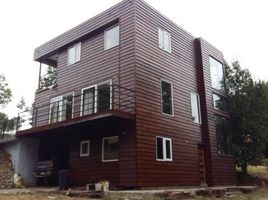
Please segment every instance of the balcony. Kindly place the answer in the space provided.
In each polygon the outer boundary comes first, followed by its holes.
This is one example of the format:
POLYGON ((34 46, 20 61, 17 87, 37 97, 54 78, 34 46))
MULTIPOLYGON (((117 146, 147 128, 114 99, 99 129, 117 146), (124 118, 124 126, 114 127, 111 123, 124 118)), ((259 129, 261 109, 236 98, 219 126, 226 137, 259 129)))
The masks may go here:
POLYGON ((48 131, 57 128, 76 125, 89 122, 95 121, 99 119, 106 119, 135 120, 135 93, 133 90, 111 84, 107 82, 100 85, 95 85, 84 89, 78 94, 71 93, 51 99, 48 104, 40 106, 36 106, 31 110, 31 114, 29 111, 19 113, 16 126, 17 130, 16 136, 19 136, 33 134, 48 131))

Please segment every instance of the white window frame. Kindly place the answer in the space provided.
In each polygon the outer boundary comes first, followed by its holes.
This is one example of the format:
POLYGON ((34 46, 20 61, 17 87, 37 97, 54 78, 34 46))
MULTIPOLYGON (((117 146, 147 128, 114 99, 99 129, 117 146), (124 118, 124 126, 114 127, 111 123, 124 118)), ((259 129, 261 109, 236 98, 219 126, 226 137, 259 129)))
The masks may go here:
POLYGON ((120 43, 120 27, 118 23, 117 25, 110 27, 106 29, 105 28, 104 35, 104 50, 107 50, 115 47, 119 45, 120 43), (110 47, 107 47, 107 32, 117 27, 118 27, 118 43, 110 47))
POLYGON ((156 136, 156 160, 159 161, 173 161, 173 157, 172 144, 172 139, 167 137, 160 136, 156 136), (160 138, 162 139, 163 155, 163 159, 159 159, 158 157, 157 144, 157 139, 160 138), (170 158, 167 158, 166 145, 166 141, 170 141, 170 158))
POLYGON ((174 106, 173 91, 173 85, 171 81, 164 79, 160 79, 160 83, 161 97, 161 111, 163 115, 174 117, 174 106), (163 110, 163 103, 162 94, 163 96, 162 91, 162 82, 165 82, 171 84, 171 93, 172 105, 171 103, 172 109, 172 114, 164 113, 163 110))
POLYGON ((198 113, 199 120, 197 123, 193 118, 192 120, 194 123, 201 124, 201 113, 200 100, 200 96, 197 92, 191 91, 190 92, 190 98, 191 112, 192 117, 193 117, 192 102, 191 104, 192 100, 192 94, 197 96, 197 101, 198 111, 197 109, 198 113))
MULTIPOLYGON (((108 139, 112 139, 117 138, 118 140, 118 144, 119 142, 119 136, 113 136, 109 137, 103 137, 102 142, 102 162, 115 162, 120 160, 118 159, 120 158, 116 159, 104 160, 104 141, 108 139)), ((119 158, 119 154, 118 156, 119 158)))
POLYGON ((59 115, 59 120, 56 122, 60 122, 62 121, 62 117, 63 101, 63 97, 70 95, 72 95, 73 99, 72 97, 72 117, 73 119, 74 111, 74 98, 75 92, 69 92, 71 93, 66 93, 66 94, 51 98, 50 100, 49 111, 49 120, 48 122, 50 125, 51 121, 51 108, 54 102, 60 101, 59 106, 60 110, 59 108, 60 117, 59 115))
POLYGON ((81 59, 81 42, 79 42, 75 44, 68 48, 67 55, 67 66, 71 65, 80 61, 81 59), (74 53, 75 53, 74 57, 75 57, 74 61, 71 62, 70 59, 70 55, 69 55, 72 48, 74 48, 74 53), (77 54, 78 51, 78 56, 77 54))
POLYGON ((159 48, 169 53, 171 53, 171 37, 170 33, 159 27, 158 26, 158 44, 159 48), (165 35, 167 35, 169 40, 168 41, 169 44, 166 44, 165 41, 165 35), (163 47, 160 46, 160 42, 159 42, 160 40, 164 40, 162 41, 163 43, 163 47), (163 36, 163 38, 160 38, 160 32, 162 32, 163 36), (168 45, 168 47, 165 46, 168 45))
POLYGON ((112 103, 113 105, 112 99, 113 101, 113 96, 112 96, 113 94, 112 79, 110 79, 105 81, 86 87, 81 89, 81 95, 80 112, 80 116, 83 116, 83 100, 84 96, 83 98, 84 91, 92 88, 95 88, 94 106, 94 113, 97 113, 98 112, 97 108, 98 106, 97 102, 98 104, 98 86, 108 83, 109 83, 110 87, 110 111, 112 108, 112 103))
POLYGON ((81 141, 80 144, 80 157, 85 157, 90 155, 90 141, 88 140, 83 140, 85 141, 81 141), (87 153, 83 154, 82 152, 82 148, 83 144, 87 144, 87 153))

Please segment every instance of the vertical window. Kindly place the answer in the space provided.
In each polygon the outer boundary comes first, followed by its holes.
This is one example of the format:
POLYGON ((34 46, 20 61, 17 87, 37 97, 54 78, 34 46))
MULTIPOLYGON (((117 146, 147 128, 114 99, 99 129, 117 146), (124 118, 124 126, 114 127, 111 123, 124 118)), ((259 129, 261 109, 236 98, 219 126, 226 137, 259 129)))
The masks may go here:
POLYGON ((50 102, 49 121, 49 123, 53 123, 61 121, 70 119, 72 118, 73 108, 73 95, 63 95, 65 96, 61 96, 51 99, 50 102))
POLYGON ((102 161, 105 162, 114 161, 118 161, 119 159, 119 137, 117 136, 112 136, 114 137, 109 137, 103 138, 102 149, 102 161))
POLYGON ((171 39, 170 34, 162 29, 158 28, 158 40, 159 48, 160 48, 170 53, 171 53, 171 39))
POLYGON ((209 57, 210 67, 211 75, 212 87, 218 90, 225 91, 224 74, 223 67, 222 63, 218 62, 218 61, 211 57, 209 57))
POLYGON ((105 50, 109 49, 118 45, 119 45, 119 26, 115 26, 115 27, 105 30, 105 38, 104 45, 105 50))
POLYGON ((221 111, 228 111, 228 107, 226 98, 223 97, 216 94, 213 94, 213 100, 214 108, 221 111))
POLYGON ((218 153, 220 154, 224 154, 228 155, 232 154, 232 143, 230 127, 230 122, 227 118, 218 116, 215 116, 216 133, 217 139, 217 143, 218 153))
POLYGON ((192 121, 198 123, 202 122, 201 121, 200 110, 200 104, 199 95, 196 93, 192 92, 190 93, 191 99, 191 105, 192 117, 192 121))
POLYGON ((162 100, 162 112, 165 114, 173 115, 173 99, 172 88, 172 84, 170 82, 164 81, 162 79, 161 84, 162 100))
POLYGON ((82 96, 83 100, 82 105, 82 115, 84 115, 93 114, 95 111, 95 87, 90 87, 90 88, 82 90, 82 96))
POLYGON ((78 43, 72 46, 68 49, 68 65, 70 65, 79 61, 80 61, 81 55, 81 42, 78 43))
POLYGON ((172 143, 170 138, 160 137, 156 137, 156 144, 157 160, 160 161, 172 161, 172 143))
POLYGON ((90 148, 90 141, 88 140, 86 141, 81 141, 80 144, 80 157, 89 156, 90 148))
POLYGON ((112 82, 113 81, 109 80, 87 88, 82 89, 81 106, 81 116, 103 111, 110 110, 112 105, 112 86, 111 88, 112 82))

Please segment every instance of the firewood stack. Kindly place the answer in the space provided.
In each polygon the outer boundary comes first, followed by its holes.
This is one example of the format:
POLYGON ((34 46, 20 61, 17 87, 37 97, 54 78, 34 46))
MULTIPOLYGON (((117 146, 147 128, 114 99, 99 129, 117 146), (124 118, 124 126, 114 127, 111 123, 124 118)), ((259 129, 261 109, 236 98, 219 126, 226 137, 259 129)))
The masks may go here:
POLYGON ((4 189, 13 188, 13 179, 14 171, 11 159, 11 157, 7 152, 0 148, 0 189, 4 189))

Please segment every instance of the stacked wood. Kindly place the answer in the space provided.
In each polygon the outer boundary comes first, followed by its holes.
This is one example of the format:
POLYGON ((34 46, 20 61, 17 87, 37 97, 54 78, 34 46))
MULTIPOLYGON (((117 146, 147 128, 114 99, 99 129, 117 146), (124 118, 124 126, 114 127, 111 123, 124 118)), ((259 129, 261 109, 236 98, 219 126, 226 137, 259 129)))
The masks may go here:
POLYGON ((13 188, 13 179, 14 171, 12 163, 10 154, 9 154, 5 151, 2 149, 0 149, 0 189, 4 189, 13 188))

